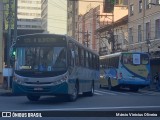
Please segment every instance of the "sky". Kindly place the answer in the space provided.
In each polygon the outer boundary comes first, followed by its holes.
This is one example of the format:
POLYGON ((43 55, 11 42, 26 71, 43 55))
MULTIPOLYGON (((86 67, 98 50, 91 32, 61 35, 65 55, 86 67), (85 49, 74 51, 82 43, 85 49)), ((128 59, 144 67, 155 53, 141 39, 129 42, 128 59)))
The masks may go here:
POLYGON ((52 8, 51 7, 52 11, 53 11, 49 17, 49 19, 52 24, 53 25, 49 25, 51 33, 50 31, 50 33, 62 34, 66 34, 67 32, 67 28, 66 30, 67 26, 67 0, 48 0, 48 2, 52 8))

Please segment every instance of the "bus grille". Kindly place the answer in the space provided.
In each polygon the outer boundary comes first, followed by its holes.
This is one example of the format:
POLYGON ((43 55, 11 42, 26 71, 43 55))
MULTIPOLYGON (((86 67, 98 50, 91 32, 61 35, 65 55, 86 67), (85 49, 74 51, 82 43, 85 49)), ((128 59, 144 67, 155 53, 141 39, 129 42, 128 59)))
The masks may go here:
POLYGON ((27 84, 51 84, 53 82, 24 82, 27 84))

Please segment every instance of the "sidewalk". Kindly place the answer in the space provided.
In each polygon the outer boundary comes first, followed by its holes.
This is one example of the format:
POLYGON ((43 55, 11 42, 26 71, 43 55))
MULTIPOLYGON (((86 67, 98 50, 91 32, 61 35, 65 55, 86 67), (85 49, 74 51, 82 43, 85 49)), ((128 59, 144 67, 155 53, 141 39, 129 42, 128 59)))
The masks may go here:
POLYGON ((154 91, 155 92, 160 92, 159 89, 158 91, 155 84, 151 84, 151 85, 144 88, 142 90, 154 91))
POLYGON ((13 96, 12 90, 11 89, 7 89, 2 86, 4 85, 0 85, 0 96, 13 96))

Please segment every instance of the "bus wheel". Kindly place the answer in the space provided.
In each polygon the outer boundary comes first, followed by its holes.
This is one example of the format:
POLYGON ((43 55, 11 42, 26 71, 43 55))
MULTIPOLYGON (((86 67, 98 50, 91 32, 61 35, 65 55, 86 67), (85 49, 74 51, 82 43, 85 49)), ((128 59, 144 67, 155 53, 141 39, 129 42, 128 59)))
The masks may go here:
POLYGON ((40 96, 36 95, 27 95, 27 98, 31 101, 38 101, 40 98, 40 96))
POLYGON ((92 82, 91 89, 91 91, 87 92, 83 92, 83 95, 88 96, 93 96, 94 94, 94 82, 92 82))
POLYGON ((130 89, 130 91, 136 92, 140 89, 139 88, 135 86, 131 86, 129 89, 130 89))
POLYGON ((102 85, 100 83, 99 88, 102 88, 102 85))
POLYGON ((112 86, 110 78, 108 80, 108 89, 111 90, 112 90, 112 86))
POLYGON ((70 102, 76 101, 76 100, 78 96, 78 84, 77 82, 73 91, 73 93, 68 95, 68 98, 70 102))

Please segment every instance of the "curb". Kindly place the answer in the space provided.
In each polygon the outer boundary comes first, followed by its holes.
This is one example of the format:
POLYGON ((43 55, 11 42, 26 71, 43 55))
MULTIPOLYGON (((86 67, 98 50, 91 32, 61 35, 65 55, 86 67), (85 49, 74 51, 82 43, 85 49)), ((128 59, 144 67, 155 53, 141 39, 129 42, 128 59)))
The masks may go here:
POLYGON ((9 96, 13 95, 12 91, 11 90, 7 90, 3 88, 0 88, 0 96, 9 96))
POLYGON ((0 92, 0 96, 25 96, 21 94, 22 95, 18 94, 15 94, 10 91, 11 92, 0 92))

